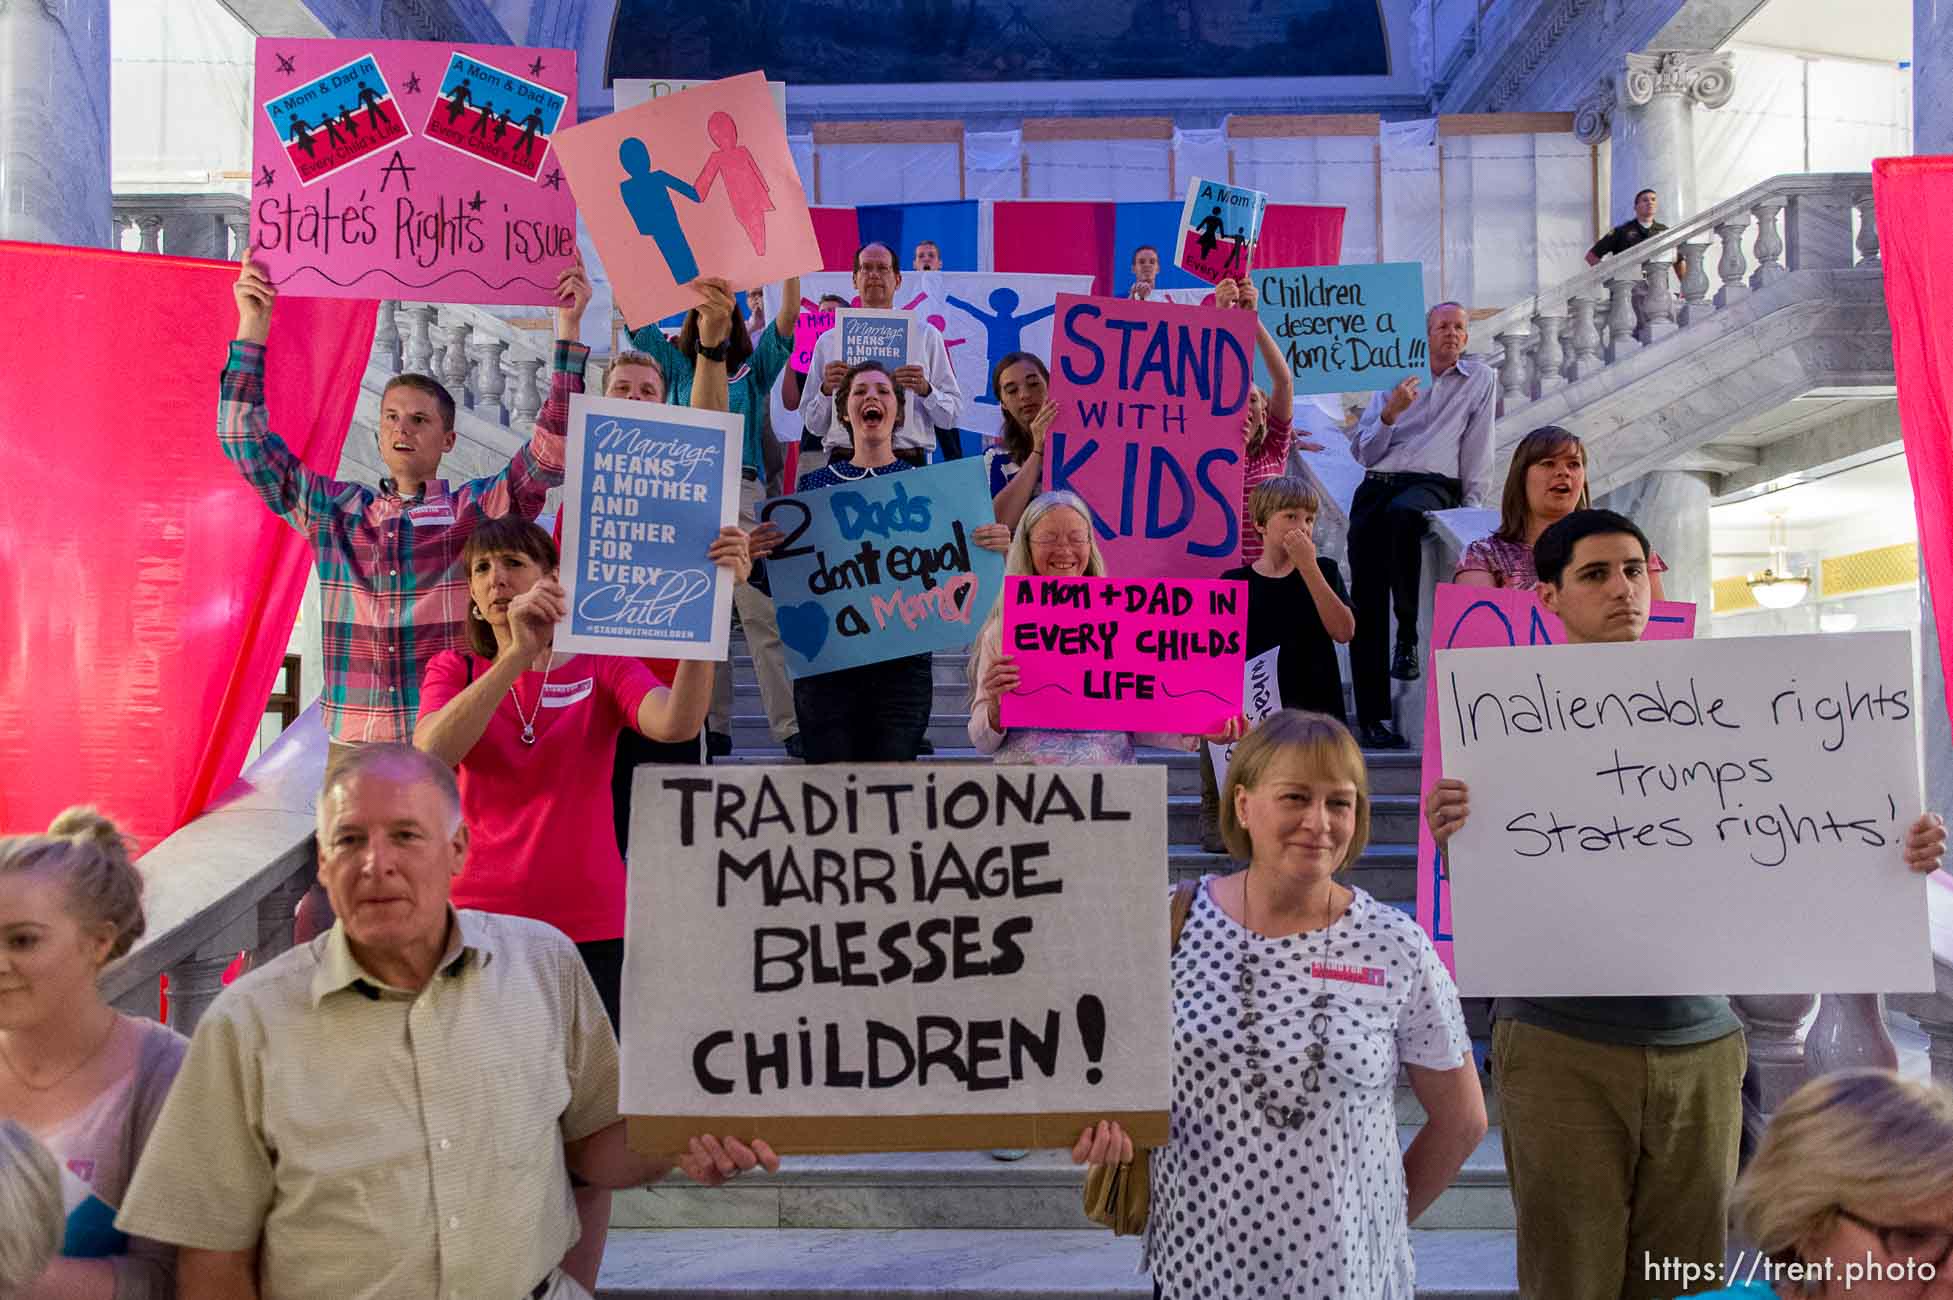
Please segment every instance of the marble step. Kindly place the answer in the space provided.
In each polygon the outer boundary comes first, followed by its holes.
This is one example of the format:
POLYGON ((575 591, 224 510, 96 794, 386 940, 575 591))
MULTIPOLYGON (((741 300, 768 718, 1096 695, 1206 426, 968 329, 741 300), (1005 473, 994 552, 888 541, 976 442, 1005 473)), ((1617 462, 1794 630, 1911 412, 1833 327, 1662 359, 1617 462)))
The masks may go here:
MULTIPOLYGON (((731 1185, 709 1190, 676 1175, 657 1186, 617 1193, 611 1219, 614 1228, 817 1229, 1090 1229, 1081 1209, 1083 1172, 1063 1150, 1037 1150, 1018 1161, 999 1161, 983 1151, 788 1157, 778 1176, 743 1178, 731 1185)), ((1446 1191, 1419 1221, 1429 1229, 1497 1229, 1513 1227, 1513 1211, 1496 1130, 1482 1141, 1446 1191)), ((1418 1129, 1400 1128, 1400 1144, 1408 1146, 1418 1129)))
MULTIPOLYGON (((1364 751, 1373 796, 1419 793, 1421 785, 1421 754, 1414 750, 1390 751, 1364 751)), ((736 734, 733 755, 717 761, 756 764, 785 763, 784 750, 771 739, 762 716, 735 714, 734 723, 747 725, 736 734)), ((1199 756, 1194 752, 1143 748, 1138 751, 1139 763, 1168 767, 1170 794, 1199 794, 1199 756)), ((937 752, 923 760, 932 764, 989 763, 992 757, 971 747, 967 733, 967 714, 959 711, 954 715, 957 729, 953 744, 936 740, 937 752)))
MULTIPOLYGON (((605 1300, 890 1300, 927 1296, 971 1300, 1145 1300, 1153 1294, 1151 1280, 1139 1271, 1140 1241, 1098 1229, 988 1230, 687 1229, 611 1231, 597 1294, 605 1300)), ((1417 1265, 1417 1295, 1435 1300, 1509 1300, 1517 1295, 1513 1233, 1508 1230, 1415 1229, 1411 1234, 1417 1265)))

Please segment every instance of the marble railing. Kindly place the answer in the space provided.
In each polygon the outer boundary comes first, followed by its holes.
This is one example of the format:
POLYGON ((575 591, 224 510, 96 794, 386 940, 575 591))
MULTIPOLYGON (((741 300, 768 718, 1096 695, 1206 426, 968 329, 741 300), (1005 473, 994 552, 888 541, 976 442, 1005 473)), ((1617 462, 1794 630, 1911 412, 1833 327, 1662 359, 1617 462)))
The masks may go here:
POLYGON ((113 222, 119 246, 127 242, 126 237, 133 230, 137 247, 132 251, 223 260, 239 260, 248 246, 249 203, 244 195, 218 192, 175 194, 116 194, 113 199, 113 222))
POLYGON ((387 301, 381 303, 367 379, 369 388, 381 386, 395 374, 410 371, 432 375, 446 386, 461 410, 526 436, 540 411, 548 381, 546 371, 550 361, 547 338, 478 306, 387 301))
POLYGON ((1862 269, 1875 276, 1882 274, 1871 178, 1868 173, 1811 173, 1775 177, 1474 326, 1474 334, 1497 347, 1488 360, 1500 370, 1500 417, 1518 416, 1529 404, 1590 378, 1664 340, 1734 308, 1752 294, 1800 271, 1862 269), (1679 257, 1685 268, 1678 283, 1674 266, 1679 257))

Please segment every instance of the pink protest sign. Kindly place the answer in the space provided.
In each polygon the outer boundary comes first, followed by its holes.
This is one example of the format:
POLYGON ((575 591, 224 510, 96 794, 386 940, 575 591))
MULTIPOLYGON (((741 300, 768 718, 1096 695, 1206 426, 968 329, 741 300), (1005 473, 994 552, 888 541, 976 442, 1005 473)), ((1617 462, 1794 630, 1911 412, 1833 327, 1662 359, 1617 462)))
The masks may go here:
POLYGON ((1238 551, 1244 464, 1243 428, 1255 357, 1254 314, 1247 312, 1124 299, 1059 294, 1053 336, 1051 396, 1061 405, 1045 458, 1046 488, 1076 490, 1091 506, 1108 565, 1114 572, 1187 577, 1207 577, 1231 565, 1238 551))
POLYGON ((811 364, 812 353, 819 337, 836 324, 836 314, 833 308, 819 309, 803 307, 796 320, 792 368, 805 373, 811 364))
POLYGON ((576 255, 575 204, 551 155, 558 127, 575 119, 576 61, 571 51, 429 42, 264 38, 256 46, 251 253, 282 291, 303 296, 401 299, 538 306, 554 303, 556 279, 576 255))
POLYGON ((762 73, 754 72, 695 87, 570 128, 557 138, 556 148, 590 235, 609 274, 615 297, 628 322, 639 327, 691 306, 698 298, 687 284, 702 276, 726 277, 738 289, 822 269, 823 262, 802 187, 786 139, 785 128, 762 73))
MULTIPOLYGON (((1565 642, 1564 626, 1531 592, 1473 587, 1449 583, 1435 586, 1432 645, 1425 681, 1436 682, 1435 656, 1436 650, 1485 647, 1555 645, 1565 642)), ((1453 931, 1448 877, 1420 808, 1443 775, 1436 691, 1426 690, 1418 827, 1417 918, 1430 935, 1446 967, 1454 971, 1452 951, 1453 931)), ((1690 603, 1654 601, 1642 640, 1691 639, 1697 607, 1690 603)))
POLYGON ((1000 698, 1000 720, 1005 727, 1212 734, 1242 712, 1247 588, 1233 580, 1083 579, 1007 577, 1004 590, 1003 648, 1020 670, 1019 686, 1000 698))

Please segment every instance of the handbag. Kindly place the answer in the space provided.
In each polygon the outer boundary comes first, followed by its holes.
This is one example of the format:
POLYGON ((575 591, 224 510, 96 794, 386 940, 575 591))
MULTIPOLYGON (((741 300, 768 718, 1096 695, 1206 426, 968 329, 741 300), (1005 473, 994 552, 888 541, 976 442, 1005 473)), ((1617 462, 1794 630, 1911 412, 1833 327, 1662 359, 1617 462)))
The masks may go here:
MULTIPOLYGON (((1123 1164, 1090 1166, 1084 1185, 1083 1200, 1086 1217, 1096 1223, 1111 1228, 1115 1235, 1136 1235, 1144 1232, 1150 1212, 1150 1148, 1135 1149, 1132 1161, 1123 1164)), ((1199 885, 1196 880, 1175 886, 1170 905, 1170 951, 1176 952, 1199 885)))

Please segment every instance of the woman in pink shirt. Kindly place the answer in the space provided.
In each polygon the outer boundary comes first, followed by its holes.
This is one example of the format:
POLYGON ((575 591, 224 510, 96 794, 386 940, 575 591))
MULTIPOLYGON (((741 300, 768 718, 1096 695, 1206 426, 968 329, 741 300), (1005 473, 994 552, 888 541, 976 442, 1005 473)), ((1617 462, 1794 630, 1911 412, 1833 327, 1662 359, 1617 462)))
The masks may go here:
MULTIPOLYGON (((443 651, 430 661, 423 677, 415 746, 457 767, 464 817, 472 835, 467 860, 452 889, 453 906, 527 917, 553 924, 575 942, 614 1026, 618 1022, 626 899, 626 868, 614 834, 611 778, 618 737, 626 727, 659 742, 695 736, 709 709, 715 665, 699 660, 682 661, 668 689, 638 659, 554 652, 555 626, 567 615, 567 595, 557 579, 558 551, 546 530, 511 517, 486 521, 466 542, 462 559, 471 593, 467 652, 443 651)), ((583 1234, 563 1268, 593 1292, 611 1207, 608 1190, 576 1188, 583 1234)), ((745 580, 751 567, 745 535, 729 526, 712 542, 707 558, 745 580)))

